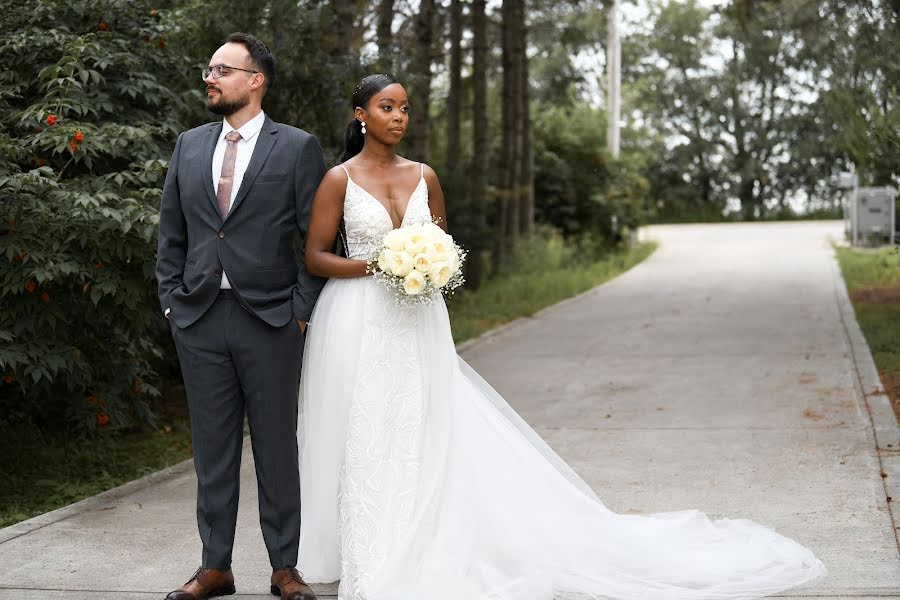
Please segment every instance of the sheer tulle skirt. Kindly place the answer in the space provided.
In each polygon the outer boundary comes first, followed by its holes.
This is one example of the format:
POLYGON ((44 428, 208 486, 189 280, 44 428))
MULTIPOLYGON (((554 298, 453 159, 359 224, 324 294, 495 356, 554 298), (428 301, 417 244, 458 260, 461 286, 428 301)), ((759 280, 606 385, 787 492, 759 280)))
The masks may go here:
POLYGON ((370 279, 330 280, 317 303, 307 339, 301 390, 305 418, 298 434, 301 449, 302 523, 299 567, 309 582, 341 581, 338 596, 343 600, 481 600, 626 599, 668 600, 757 598, 815 582, 826 574, 825 566, 806 548, 757 523, 741 519, 712 520, 696 510, 644 515, 619 515, 608 510, 590 489, 455 352, 444 303, 399 309, 380 286, 370 279))

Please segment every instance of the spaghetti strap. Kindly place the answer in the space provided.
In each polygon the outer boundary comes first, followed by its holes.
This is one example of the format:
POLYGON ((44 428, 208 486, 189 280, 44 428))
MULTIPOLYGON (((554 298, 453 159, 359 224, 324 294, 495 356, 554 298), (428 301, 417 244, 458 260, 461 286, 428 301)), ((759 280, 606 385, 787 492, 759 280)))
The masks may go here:
POLYGON ((424 163, 420 163, 420 177, 423 178, 424 178, 424 163))
POLYGON ((349 171, 345 168, 343 164, 338 165, 344 170, 347 175, 348 178, 350 178, 349 171))

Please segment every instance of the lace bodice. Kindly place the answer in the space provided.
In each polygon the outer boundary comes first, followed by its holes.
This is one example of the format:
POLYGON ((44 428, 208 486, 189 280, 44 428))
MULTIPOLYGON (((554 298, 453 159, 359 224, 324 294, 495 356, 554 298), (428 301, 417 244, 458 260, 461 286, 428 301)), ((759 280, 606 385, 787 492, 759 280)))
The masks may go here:
MULTIPOLYGON (((348 178, 344 202, 344 223, 348 258, 369 260, 375 257, 382 244, 383 237, 394 228, 392 220, 383 204, 367 191, 353 181, 345 167, 348 178)), ((424 166, 422 166, 422 175, 410 198, 400 226, 431 221, 431 215, 428 203, 428 191, 424 176, 424 166)))

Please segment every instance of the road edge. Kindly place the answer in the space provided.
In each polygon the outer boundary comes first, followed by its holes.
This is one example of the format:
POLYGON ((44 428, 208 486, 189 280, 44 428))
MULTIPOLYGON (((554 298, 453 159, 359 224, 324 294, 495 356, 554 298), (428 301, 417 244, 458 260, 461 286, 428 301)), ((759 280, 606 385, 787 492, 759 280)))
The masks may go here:
POLYGON ((855 312, 832 243, 832 272, 835 298, 856 375, 856 387, 869 420, 871 440, 873 444, 883 486, 884 498, 880 500, 890 519, 895 542, 900 554, 900 532, 898 528, 898 516, 894 506, 900 499, 900 429, 889 399, 884 390, 870 349, 856 318, 855 312))
POLYGON ((88 497, 76 502, 0 529, 0 544, 4 543, 32 532, 82 513, 97 509, 109 503, 150 487, 193 471, 193 459, 192 458, 167 467, 98 494, 88 497))

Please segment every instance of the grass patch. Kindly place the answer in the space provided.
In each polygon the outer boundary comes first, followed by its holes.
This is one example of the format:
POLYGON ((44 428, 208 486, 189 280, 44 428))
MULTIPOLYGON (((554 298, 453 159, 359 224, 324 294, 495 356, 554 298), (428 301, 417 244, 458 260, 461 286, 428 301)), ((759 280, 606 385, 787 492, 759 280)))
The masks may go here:
POLYGON ((890 398, 895 414, 900 421, 900 252, 890 248, 874 250, 839 247, 835 250, 859 324, 871 351, 883 385, 890 398))
POLYGON ((41 437, 38 433, 24 429, 7 430, 0 438, 0 482, 0 527, 4 527, 75 502, 120 485, 191 457, 190 430, 187 422, 175 422, 161 430, 125 433, 110 432, 91 439, 75 439, 65 440, 41 437))
POLYGON ((516 258, 505 272, 489 280, 477 290, 455 295, 449 306, 454 340, 458 343, 476 336, 497 326, 523 316, 530 316, 541 309, 588 290, 617 276, 647 258, 657 248, 654 242, 639 243, 629 249, 614 251, 594 260, 584 260, 576 248, 566 245, 558 236, 545 239, 539 238, 523 253, 516 258))
POLYGON ((890 248, 872 249, 841 247, 837 247, 836 251, 844 279, 851 294, 857 294, 869 288, 895 288, 900 287, 900 252, 890 248))

